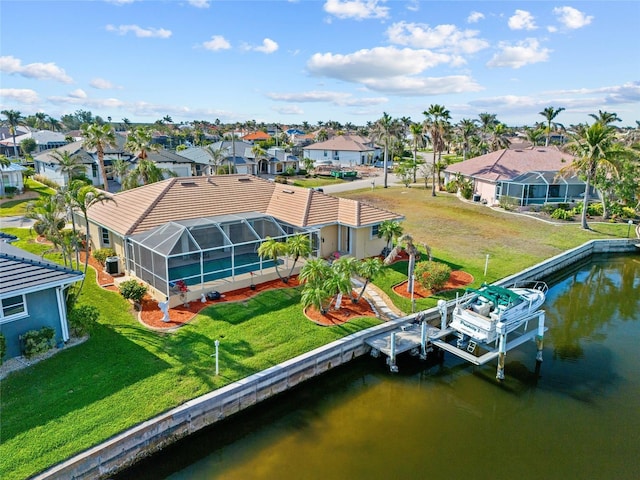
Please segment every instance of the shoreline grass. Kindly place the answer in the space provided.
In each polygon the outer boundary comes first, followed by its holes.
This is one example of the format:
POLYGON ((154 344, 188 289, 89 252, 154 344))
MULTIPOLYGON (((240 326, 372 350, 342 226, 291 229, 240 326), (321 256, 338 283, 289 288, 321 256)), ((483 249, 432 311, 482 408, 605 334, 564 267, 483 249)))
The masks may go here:
MULTIPOLYGON (((145 420, 200 395, 351 333, 379 323, 377 319, 357 319, 339 327, 319 327, 303 318, 299 302, 299 289, 269 291, 239 304, 218 304, 203 310, 194 321, 172 334, 153 332, 142 326, 131 313, 129 304, 116 293, 101 289, 96 283, 94 271, 90 270, 80 302, 98 307, 102 315, 87 341, 24 370, 11 374, 0 383, 0 478, 9 479, 28 477, 145 420), (220 340, 221 375, 215 378, 212 354, 216 338, 220 340)), ((453 196, 442 194, 432 198, 423 188, 395 188, 347 192, 341 196, 358 199, 405 215, 404 231, 413 235, 417 245, 428 244, 435 259, 473 274, 476 286, 483 281, 491 282, 595 238, 626 237, 626 225, 593 225, 594 231, 582 231, 578 225, 556 226, 496 211, 480 205, 461 202, 453 196), (490 257, 487 278, 482 277, 487 253, 490 257)), ((410 300, 398 297, 391 289, 392 285, 406 279, 406 264, 396 263, 376 282, 404 312, 411 312, 410 300)), ((16 245, 41 255, 48 247, 33 243, 33 233, 23 229, 4 229, 20 238, 16 245)), ((417 301, 418 309, 434 306, 439 296, 417 301)))

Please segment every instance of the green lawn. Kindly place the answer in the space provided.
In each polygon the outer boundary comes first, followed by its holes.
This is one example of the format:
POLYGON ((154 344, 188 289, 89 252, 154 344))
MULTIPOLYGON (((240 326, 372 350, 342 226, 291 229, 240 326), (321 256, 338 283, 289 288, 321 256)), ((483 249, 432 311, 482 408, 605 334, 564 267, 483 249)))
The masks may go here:
MULTIPOLYGON (((17 372, 0 382, 1 419, 0 446, 0 479, 24 478, 183 402, 353 332, 377 324, 376 319, 358 319, 340 327, 319 327, 302 317, 298 288, 267 292, 245 303, 215 305, 204 310, 195 321, 172 334, 151 332, 138 323, 131 313, 129 304, 117 294, 98 287, 91 269, 80 301, 100 308, 101 318, 87 341, 23 371, 17 372), (216 339, 220 340, 221 363, 220 377, 213 376, 214 363, 211 357, 216 339)), ((576 223, 556 226, 490 209, 481 205, 460 202, 453 196, 443 194, 433 197, 424 188, 395 188, 366 190, 344 194, 405 215, 404 230, 414 236, 416 244, 428 243, 436 259, 473 274, 476 284, 499 279, 594 238, 626 237, 627 226, 622 224, 592 225, 594 232, 582 231, 576 223), (490 257, 487 277, 482 276, 487 253, 490 257)), ((406 263, 396 263, 376 282, 406 313, 411 310, 410 301, 399 297, 391 291, 392 285, 406 279, 406 263)), ((48 248, 35 243, 26 229, 5 229, 20 238, 16 245, 41 254, 48 248)), ((435 305, 436 297, 418 301, 418 309, 435 305)))
POLYGON ((27 193, 23 195, 17 196, 13 199, 3 199, 0 205, 0 217, 13 216, 20 216, 25 215, 27 204, 35 199, 31 197, 30 191, 40 195, 51 195, 55 193, 55 190, 31 179, 26 179, 25 184, 27 189, 27 193))

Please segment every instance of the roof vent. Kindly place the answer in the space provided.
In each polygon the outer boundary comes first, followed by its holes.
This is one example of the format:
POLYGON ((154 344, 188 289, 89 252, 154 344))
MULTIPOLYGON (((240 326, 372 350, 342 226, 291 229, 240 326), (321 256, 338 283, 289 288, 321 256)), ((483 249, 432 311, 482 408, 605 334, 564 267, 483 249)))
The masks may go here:
POLYGON ((251 180, 251 178, 245 177, 242 177, 238 178, 238 181, 243 182, 250 182, 251 180))
POLYGON ((523 150, 521 149, 516 149, 515 152, 523 152, 523 150))
POLYGON ((294 191, 292 190, 282 190, 282 193, 290 194, 294 194, 294 191))
POLYGON ((181 185, 187 187, 193 187, 197 186, 195 182, 181 182, 181 185))

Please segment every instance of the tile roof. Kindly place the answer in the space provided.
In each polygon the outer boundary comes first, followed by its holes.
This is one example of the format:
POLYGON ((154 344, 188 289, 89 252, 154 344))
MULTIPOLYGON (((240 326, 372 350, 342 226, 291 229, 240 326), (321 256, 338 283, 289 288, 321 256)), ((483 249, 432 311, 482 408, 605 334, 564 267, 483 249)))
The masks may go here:
POLYGON ((263 140, 267 140, 271 139, 271 135, 267 133, 260 131, 256 131, 258 132, 253 132, 245 135, 241 138, 244 140, 250 141, 263 140))
POLYGON ((373 151, 376 149, 366 144, 371 142, 369 139, 356 135, 338 135, 326 141, 312 144, 303 148, 303 150, 324 150, 347 151, 366 152, 373 151))
POLYGON ((115 201, 92 206, 89 210, 90 220, 121 235, 132 235, 174 221, 248 212, 260 212, 299 227, 316 226, 337 223, 353 226, 361 226, 378 223, 384 220, 398 220, 403 217, 392 212, 351 200, 335 197, 310 189, 276 183, 251 175, 231 175, 173 178, 112 195, 115 201))
POLYGON ((36 256, 4 242, 0 242, 0 277, 2 281, 0 285, 0 295, 7 295, 21 293, 27 291, 35 291, 76 282, 83 278, 82 272, 72 270, 44 260, 36 256))
POLYGON ((504 149, 493 152, 451 165, 445 169, 445 172, 454 173, 459 173, 463 175, 494 182, 510 180, 524 173, 535 171, 558 171, 572 162, 575 158, 569 154, 562 152, 555 146, 547 147, 534 147, 526 149, 504 149))

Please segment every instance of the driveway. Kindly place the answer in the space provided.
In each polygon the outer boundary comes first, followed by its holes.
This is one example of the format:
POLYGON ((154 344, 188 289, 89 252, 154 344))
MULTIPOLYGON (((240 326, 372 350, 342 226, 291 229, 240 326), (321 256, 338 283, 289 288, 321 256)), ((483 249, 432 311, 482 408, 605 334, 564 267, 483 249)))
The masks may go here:
MULTIPOLYGON (((382 172, 377 176, 358 180, 348 181, 340 184, 328 185, 321 187, 325 193, 329 194, 361 189, 368 188, 376 188, 383 187, 384 183, 384 176, 382 172)), ((397 177, 392 173, 388 173, 387 181, 388 187, 398 183, 397 177)))
POLYGON ((10 216, 6 217, 0 217, 0 228, 30 228, 34 225, 34 220, 27 218, 23 216, 10 216))

